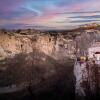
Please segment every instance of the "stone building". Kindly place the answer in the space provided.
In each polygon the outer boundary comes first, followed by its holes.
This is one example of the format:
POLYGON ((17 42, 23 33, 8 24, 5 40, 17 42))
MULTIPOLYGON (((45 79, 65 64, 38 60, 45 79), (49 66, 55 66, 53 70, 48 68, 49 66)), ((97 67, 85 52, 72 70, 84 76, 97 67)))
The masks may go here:
POLYGON ((90 31, 92 32, 87 32, 78 37, 76 42, 77 44, 77 55, 81 57, 82 56, 88 57, 88 61, 84 60, 77 61, 77 59, 74 66, 74 74, 76 78, 76 84, 75 88, 76 87, 75 91, 77 96, 80 97, 82 97, 84 99, 88 97, 91 98, 89 97, 93 97, 95 98, 100 97, 100 34, 96 32, 92 31, 94 32, 90 31))

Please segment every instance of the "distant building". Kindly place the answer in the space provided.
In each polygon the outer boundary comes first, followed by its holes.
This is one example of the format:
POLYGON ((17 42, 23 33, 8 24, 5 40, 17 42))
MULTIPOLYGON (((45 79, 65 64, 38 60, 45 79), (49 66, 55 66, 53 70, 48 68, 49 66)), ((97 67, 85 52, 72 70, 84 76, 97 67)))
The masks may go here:
POLYGON ((99 52, 100 53, 99 49, 100 51, 100 47, 94 47, 96 48, 92 47, 90 48, 89 48, 88 52, 89 52, 88 56, 89 58, 93 58, 95 55, 96 57, 100 55, 96 53, 99 52))
POLYGON ((100 63, 100 34, 96 34, 95 38, 93 42, 92 44, 91 42, 91 45, 88 49, 88 58, 90 58, 91 60, 91 58, 95 60, 95 61, 99 61, 100 63))

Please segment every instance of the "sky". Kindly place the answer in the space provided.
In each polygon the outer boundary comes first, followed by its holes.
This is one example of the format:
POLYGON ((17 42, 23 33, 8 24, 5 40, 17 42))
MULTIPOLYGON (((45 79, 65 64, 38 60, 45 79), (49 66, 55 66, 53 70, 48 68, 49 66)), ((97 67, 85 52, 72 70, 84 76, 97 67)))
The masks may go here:
POLYGON ((30 28, 44 30, 63 30, 72 29, 77 27, 80 25, 91 23, 100 23, 100 0, 0 0, 0 28, 14 29, 25 28, 30 28))

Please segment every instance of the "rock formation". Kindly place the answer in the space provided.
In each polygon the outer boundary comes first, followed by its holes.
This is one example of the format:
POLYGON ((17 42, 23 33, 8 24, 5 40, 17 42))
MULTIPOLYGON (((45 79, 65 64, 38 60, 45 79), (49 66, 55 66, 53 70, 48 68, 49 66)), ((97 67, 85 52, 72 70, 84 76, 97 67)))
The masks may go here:
POLYGON ((3 87, 11 85, 12 86, 17 86, 21 85, 27 87, 25 86, 31 85, 35 85, 39 86, 41 84, 46 81, 47 82, 46 85, 41 85, 44 86, 53 84, 53 82, 59 78, 63 71, 68 71, 66 70, 65 70, 68 66, 73 65, 73 61, 71 59, 75 59, 75 58, 77 54, 81 54, 83 52, 87 53, 87 51, 88 47, 92 44, 95 39, 96 34, 100 34, 100 31, 95 29, 80 31, 82 30, 66 31, 62 31, 58 32, 52 31, 39 31, 33 30, 27 29, 29 30, 14 30, 10 31, 2 30, 0 32, 0 87, 3 87), (68 61, 69 61, 70 58, 70 65, 68 61), (52 79, 52 83, 51 81, 52 79))

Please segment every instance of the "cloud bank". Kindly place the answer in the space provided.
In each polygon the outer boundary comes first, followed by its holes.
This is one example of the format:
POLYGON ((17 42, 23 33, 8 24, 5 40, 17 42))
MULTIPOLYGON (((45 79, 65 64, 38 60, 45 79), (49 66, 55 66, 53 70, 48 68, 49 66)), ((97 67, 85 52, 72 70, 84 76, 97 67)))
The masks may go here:
POLYGON ((76 27, 76 26, 92 22, 95 22, 100 23, 100 13, 99 9, 100 5, 100 0, 64 0, 4 0, 0 1, 0 28, 6 28, 10 29, 17 28, 33 28, 31 27, 38 29, 38 28, 41 29, 67 29, 76 27), (36 26, 38 27, 35 27, 36 26))

